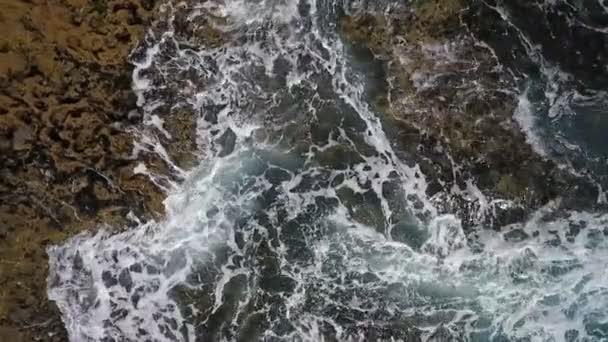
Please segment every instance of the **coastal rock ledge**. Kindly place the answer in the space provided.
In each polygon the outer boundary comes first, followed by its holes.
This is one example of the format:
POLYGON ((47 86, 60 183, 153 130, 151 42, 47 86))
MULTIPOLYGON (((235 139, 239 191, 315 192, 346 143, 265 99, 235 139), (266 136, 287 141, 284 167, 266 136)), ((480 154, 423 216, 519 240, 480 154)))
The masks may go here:
MULTIPOLYGON (((129 55, 142 39, 158 5, 154 0, 31 0, 1 0, 0 5, 0 106, 0 289, 0 341, 67 341, 65 329, 55 304, 47 300, 46 288, 47 264, 46 246, 60 242, 84 230, 99 227, 128 227, 137 221, 162 217, 164 192, 145 175, 133 171, 143 161, 147 168, 161 174, 171 169, 167 162, 150 152, 133 153, 134 143, 139 131, 145 130, 142 110, 136 106, 137 98, 131 87, 133 67, 129 62, 129 55)), ((181 115, 175 115, 174 119, 166 119, 168 130, 179 130, 183 139, 192 139, 193 125, 181 115)), ((192 158, 188 151, 194 144, 180 141, 168 152, 176 158, 176 164, 192 158)))

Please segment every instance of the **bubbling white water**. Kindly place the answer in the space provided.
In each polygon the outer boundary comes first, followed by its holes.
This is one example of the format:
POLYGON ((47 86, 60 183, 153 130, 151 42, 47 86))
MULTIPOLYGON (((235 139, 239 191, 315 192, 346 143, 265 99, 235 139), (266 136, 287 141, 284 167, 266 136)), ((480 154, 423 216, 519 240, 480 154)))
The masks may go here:
MULTIPOLYGON (((608 250, 604 229, 608 217, 579 212, 556 214, 550 205, 524 225, 513 225, 501 233, 477 230, 468 239, 455 215, 439 215, 425 195, 426 181, 419 169, 398 159, 379 119, 367 106, 363 75, 355 74, 349 64, 348 51, 335 31, 338 4, 320 1, 258 1, 222 0, 165 5, 163 12, 166 30, 150 33, 148 48, 137 63, 134 77, 141 107, 145 109, 148 122, 162 133, 161 90, 177 86, 180 104, 198 111, 200 165, 188 172, 175 168, 186 180, 170 187, 164 220, 142 224, 123 233, 85 233, 50 249, 49 298, 57 302, 72 341, 163 341, 254 340, 285 341, 438 340, 445 339, 479 341, 525 339, 543 341, 566 340, 569 335, 590 341, 602 339, 608 314, 608 279, 603 271, 608 250), (222 18, 216 26, 231 38, 220 46, 197 49, 184 47, 172 23, 184 11, 193 22, 206 13, 222 18), (194 70, 197 76, 185 83, 176 70, 194 70), (398 230, 407 238, 394 238, 398 230)), ((152 136, 141 147, 153 148, 170 161, 152 136)))
MULTIPOLYGON (((575 76, 562 70, 557 64, 549 61, 543 54, 541 45, 533 43, 526 32, 518 27, 509 11, 500 4, 491 5, 486 3, 516 35, 530 61, 538 68, 539 76, 526 76, 525 89, 520 95, 518 105, 514 116, 525 134, 528 142, 538 154, 556 161, 560 167, 596 185, 598 192, 597 204, 606 204, 605 173, 607 162, 602 144, 589 135, 587 131, 594 131, 595 125, 584 124, 591 119, 584 119, 593 115, 597 118, 601 117, 608 103, 608 92, 602 89, 593 89, 584 87, 584 82, 577 80, 575 76)), ((571 26, 581 26, 592 29, 574 16, 568 20, 571 26)), ((552 7, 562 1, 547 2, 545 6, 552 7)), ((602 125, 596 118, 596 124, 602 125)), ((585 6, 577 8, 581 11, 585 6)), ((600 0, 599 5, 604 8, 600 0)))

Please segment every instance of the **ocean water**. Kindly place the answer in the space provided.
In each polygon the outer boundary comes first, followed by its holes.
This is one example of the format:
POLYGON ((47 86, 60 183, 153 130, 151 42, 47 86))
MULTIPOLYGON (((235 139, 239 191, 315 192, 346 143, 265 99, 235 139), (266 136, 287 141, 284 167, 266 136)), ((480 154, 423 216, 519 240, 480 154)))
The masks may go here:
MULTIPOLYGON (((166 217, 159 222, 141 222, 134 228, 115 234, 103 228, 49 248, 49 298, 59 304, 71 341, 608 341, 608 214, 589 211, 559 211, 557 202, 549 203, 523 222, 496 231, 480 226, 465 234, 457 213, 441 213, 426 195, 427 179, 415 162, 400 159, 394 130, 369 104, 369 76, 353 61, 352 52, 337 33, 337 17, 367 4, 324 0, 211 0, 166 4, 135 56, 134 87, 149 124, 162 133, 163 105, 184 106, 197 113, 198 165, 190 171, 173 167, 183 182, 170 182, 150 173, 143 164, 137 168, 167 188, 166 217), (185 19, 196 24, 204 20, 228 37, 220 46, 205 46, 186 35, 177 23, 185 19)), ((543 115, 564 119, 563 110, 553 114, 536 110, 535 99, 524 90, 515 114, 537 152, 552 155, 543 135, 543 115)), ((152 150, 169 159, 157 137, 141 132, 138 148, 152 150)), ((577 147, 577 117, 570 125, 563 125, 563 142, 577 147)), ((574 107, 586 99, 573 95, 567 105, 574 107)), ((371 4, 379 9, 394 5, 388 1, 371 4)), ((589 139, 604 140, 600 132, 589 139)))

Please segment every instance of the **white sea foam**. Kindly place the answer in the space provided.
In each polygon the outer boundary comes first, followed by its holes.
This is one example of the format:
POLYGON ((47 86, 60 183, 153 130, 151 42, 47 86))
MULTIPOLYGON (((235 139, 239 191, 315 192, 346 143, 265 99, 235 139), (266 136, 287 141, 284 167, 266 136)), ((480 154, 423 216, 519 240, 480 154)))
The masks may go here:
POLYGON ((515 110, 514 117, 521 129, 525 134, 527 143, 531 146, 537 154, 547 157, 548 153, 547 153, 544 140, 539 136, 538 132, 537 121, 538 119, 533 108, 533 106, 528 97, 528 92, 524 91, 518 98, 517 106, 515 110))
MULTIPOLYGON (((577 136, 568 131, 567 127, 572 126, 577 116, 586 116, 587 112, 605 108, 608 101, 608 95, 605 90, 589 89, 581 90, 580 86, 585 84, 577 80, 575 76, 561 69, 558 64, 552 62, 545 57, 542 52, 542 46, 533 43, 532 39, 516 24, 508 10, 499 4, 495 5, 485 5, 493 9, 501 18, 517 35, 528 56, 538 69, 540 75, 536 77, 529 77, 524 85, 526 89, 520 95, 515 117, 526 136, 528 142, 536 152, 559 163, 561 167, 575 173, 585 172, 585 169, 590 167, 588 162, 584 167, 573 167, 571 162, 579 153, 567 153, 563 155, 560 150, 569 149, 572 145, 586 144, 586 137, 577 136), (542 96, 538 96, 542 90, 542 96)), ((574 5, 561 1, 553 1, 544 5, 552 7, 558 4, 571 7, 574 5)), ((605 157, 597 154, 586 155, 588 160, 601 159, 605 161, 605 157)), ((592 178, 599 178, 589 176, 591 182, 597 184, 598 188, 602 187, 602 182, 592 178)), ((582 25, 577 18, 572 17, 570 25, 582 25)), ((577 13, 581 8, 573 8, 577 13)))
MULTIPOLYGON (((566 331, 576 330, 581 338, 594 335, 608 316, 608 287, 602 261, 608 257, 608 244, 602 230, 608 217, 576 212, 550 218, 556 208, 546 207, 524 225, 514 225, 502 233, 478 230, 467 240, 456 215, 440 215, 425 195, 426 179, 417 166, 412 167, 397 158, 380 121, 367 104, 361 76, 354 73, 333 25, 335 7, 330 2, 258 1, 188 2, 164 9, 169 24, 181 10, 195 18, 205 10, 227 19, 217 27, 230 33, 231 40, 218 47, 195 50, 179 48, 171 24, 168 32, 151 33, 151 44, 134 74, 140 105, 149 117, 160 115, 158 90, 178 85, 183 81, 172 67, 195 68, 204 86, 190 84, 181 96, 184 103, 201 113, 197 128, 202 151, 200 165, 189 171, 178 170, 185 181, 167 187, 166 216, 161 222, 149 222, 117 235, 103 228, 97 234, 83 234, 50 249, 49 298, 57 302, 72 341, 175 341, 255 339, 317 341, 332 337, 342 341, 383 340, 407 340, 417 328, 425 341, 444 334, 463 340, 564 340, 566 331), (420 233, 425 240, 418 244, 394 238, 399 230, 408 238, 420 233), (568 234, 576 226, 581 232, 568 234)), ((138 148, 156 151, 170 161, 158 139, 143 134, 138 148)), ((135 171, 155 177, 142 163, 135 171)), ((162 120, 151 120, 158 130, 162 131, 162 120)), ((472 184, 467 191, 479 195, 472 184)))

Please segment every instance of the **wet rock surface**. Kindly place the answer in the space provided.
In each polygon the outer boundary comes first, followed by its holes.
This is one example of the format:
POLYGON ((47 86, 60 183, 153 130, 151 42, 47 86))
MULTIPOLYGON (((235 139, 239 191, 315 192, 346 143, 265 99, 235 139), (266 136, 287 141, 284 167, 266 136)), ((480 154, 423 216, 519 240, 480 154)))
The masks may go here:
POLYGON ((490 1, 486 2, 472 2, 469 14, 465 20, 473 33, 493 49, 501 64, 508 68, 519 81, 521 87, 527 94, 535 113, 531 117, 536 132, 546 142, 544 148, 547 154, 555 160, 605 188, 608 181, 606 138, 604 133, 608 127, 607 113, 608 94, 605 90, 608 86, 608 71, 606 67, 608 52, 608 9, 602 1, 583 1, 573 4, 563 1, 544 3, 536 1, 490 1))
MULTIPOLYGON (((357 11, 343 18, 341 25, 343 35, 356 46, 366 46, 382 65, 389 83, 383 94, 375 96, 375 107, 395 121, 400 137, 399 144, 406 155, 405 160, 415 160, 430 182, 427 192, 444 212, 459 212, 465 227, 482 223, 496 228, 523 220, 527 214, 551 201, 564 197, 561 205, 571 208, 594 207, 599 195, 597 188, 584 177, 576 177, 550 159, 540 155, 527 143, 525 134, 514 117, 519 105, 518 74, 512 72, 490 45, 479 39, 483 30, 493 30, 479 9, 467 1, 424 1, 405 8, 395 7, 387 14, 367 10, 357 11)), ((505 54, 509 44, 502 42, 505 54)), ((500 22, 500 18, 493 18, 494 22, 500 22)))
POLYGON ((605 67, 608 61, 608 42, 606 38, 608 25, 608 10, 604 1, 584 1, 574 4, 564 1, 557 1, 550 3, 542 1, 499 1, 493 0, 485 2, 472 2, 471 13, 475 16, 470 16, 469 23, 482 39, 493 47, 502 62, 521 73, 529 73, 531 69, 539 68, 530 59, 526 50, 533 49, 538 54, 537 58, 542 58, 555 65, 565 72, 572 74, 581 88, 604 89, 608 83, 608 69, 605 67))
MULTIPOLYGON (((195 66, 174 65, 176 73, 168 76, 145 70, 151 82, 161 84, 169 76, 175 87, 161 88, 144 96, 174 99, 154 109, 138 107, 136 94, 131 91, 131 68, 127 61, 156 7, 156 2, 143 0, 116 1, 56 0, 23 2, 16 0, 3 0, 0 27, 6 33, 0 40, 0 286, 0 340, 21 340, 62 341, 67 339, 55 305, 46 301, 46 245, 57 243, 83 230, 103 226, 129 227, 128 213, 143 219, 162 217, 163 185, 133 171, 142 162, 156 174, 166 174, 176 168, 188 169, 196 163, 196 117, 200 114, 183 105, 183 98, 198 92, 206 76, 195 66), (134 141, 145 117, 151 114, 161 119, 162 125, 145 127, 165 148, 175 164, 169 165, 144 148, 139 155, 133 153, 134 141)), ((598 197, 597 188, 585 179, 577 178, 534 151, 512 115, 518 109, 518 79, 535 68, 517 32, 505 25, 492 2, 482 5, 459 0, 427 1, 380 16, 368 11, 343 18, 341 31, 356 47, 366 49, 376 57, 374 77, 381 80, 370 94, 378 111, 388 116, 398 131, 403 160, 415 161, 430 181, 427 192, 444 212, 460 212, 466 228, 481 223, 496 227, 523 220, 529 212, 561 197, 564 208, 592 207, 598 197), (508 43, 491 40, 501 31, 508 43)), ((555 64, 575 75, 583 85, 600 90, 605 83, 605 47, 598 30, 606 19, 574 8, 538 13, 539 3, 515 1, 505 5, 513 13, 530 13, 532 18, 542 17, 539 34, 531 34, 534 45, 538 43, 555 64), (561 53, 559 40, 546 40, 546 36, 567 36, 568 53, 561 53), (560 25, 580 17, 585 19, 577 26, 560 25), (598 63, 584 64, 593 57, 598 63)), ((223 38, 208 22, 222 18, 203 17, 188 21, 178 7, 173 21, 179 42, 165 41, 164 51, 191 49, 220 46, 223 38)), ((132 273, 142 272, 135 267, 115 277, 105 275, 103 282, 130 290, 133 286, 132 273)), ((338 164, 350 158, 343 150, 327 150, 327 163, 338 169, 347 167, 338 164)), ((234 131, 216 137, 223 154, 231 154, 235 143, 234 131)), ((196 304, 206 316, 211 298, 196 297, 196 304)), ((211 315, 211 322, 229 314, 235 304, 229 302, 225 309, 211 315)), ((145 40, 131 57, 138 62, 149 45, 145 40)), ((362 211, 360 221, 372 226, 378 218, 362 211)), ((534 20, 519 16, 526 31, 536 27, 534 20)), ((253 318, 247 323, 252 335, 262 325, 253 318)), ((413 335, 397 322, 394 329, 408 339, 413 335)), ((187 290, 178 291, 184 302, 193 300, 187 290)), ((242 285, 237 278, 229 289, 237 293, 242 285)), ((509 239, 518 240, 526 237, 514 230, 509 239)), ((149 35, 166 31, 153 25, 149 35)), ((370 337, 381 338, 381 332, 370 332, 370 337)), ((289 290, 290 284, 271 278, 289 290)), ((157 63, 172 64, 160 56, 157 63)), ((156 140, 143 147, 155 146, 156 140)), ((439 331, 434 338, 444 338, 439 331)))
MULTIPOLYGON (((132 67, 128 61, 129 55, 142 38, 157 5, 155 1, 143 0, 113 1, 65 0, 31 1, 5 0, 0 2, 0 96, 0 287, 0 341, 65 341, 67 337, 57 309, 46 297, 47 256, 44 247, 60 242, 82 230, 102 227, 127 227, 134 222, 128 219, 130 213, 140 219, 160 218, 163 212, 164 192, 143 174, 137 174, 133 171, 140 162, 161 173, 170 169, 155 153, 134 153, 134 143, 145 113, 136 104, 137 96, 132 90, 131 79, 132 67)), ((187 150, 194 148, 191 122, 176 114, 166 119, 168 132, 179 133, 180 138, 168 154, 186 166, 191 158, 187 150)), ((118 281, 129 283, 126 276, 118 281)))

